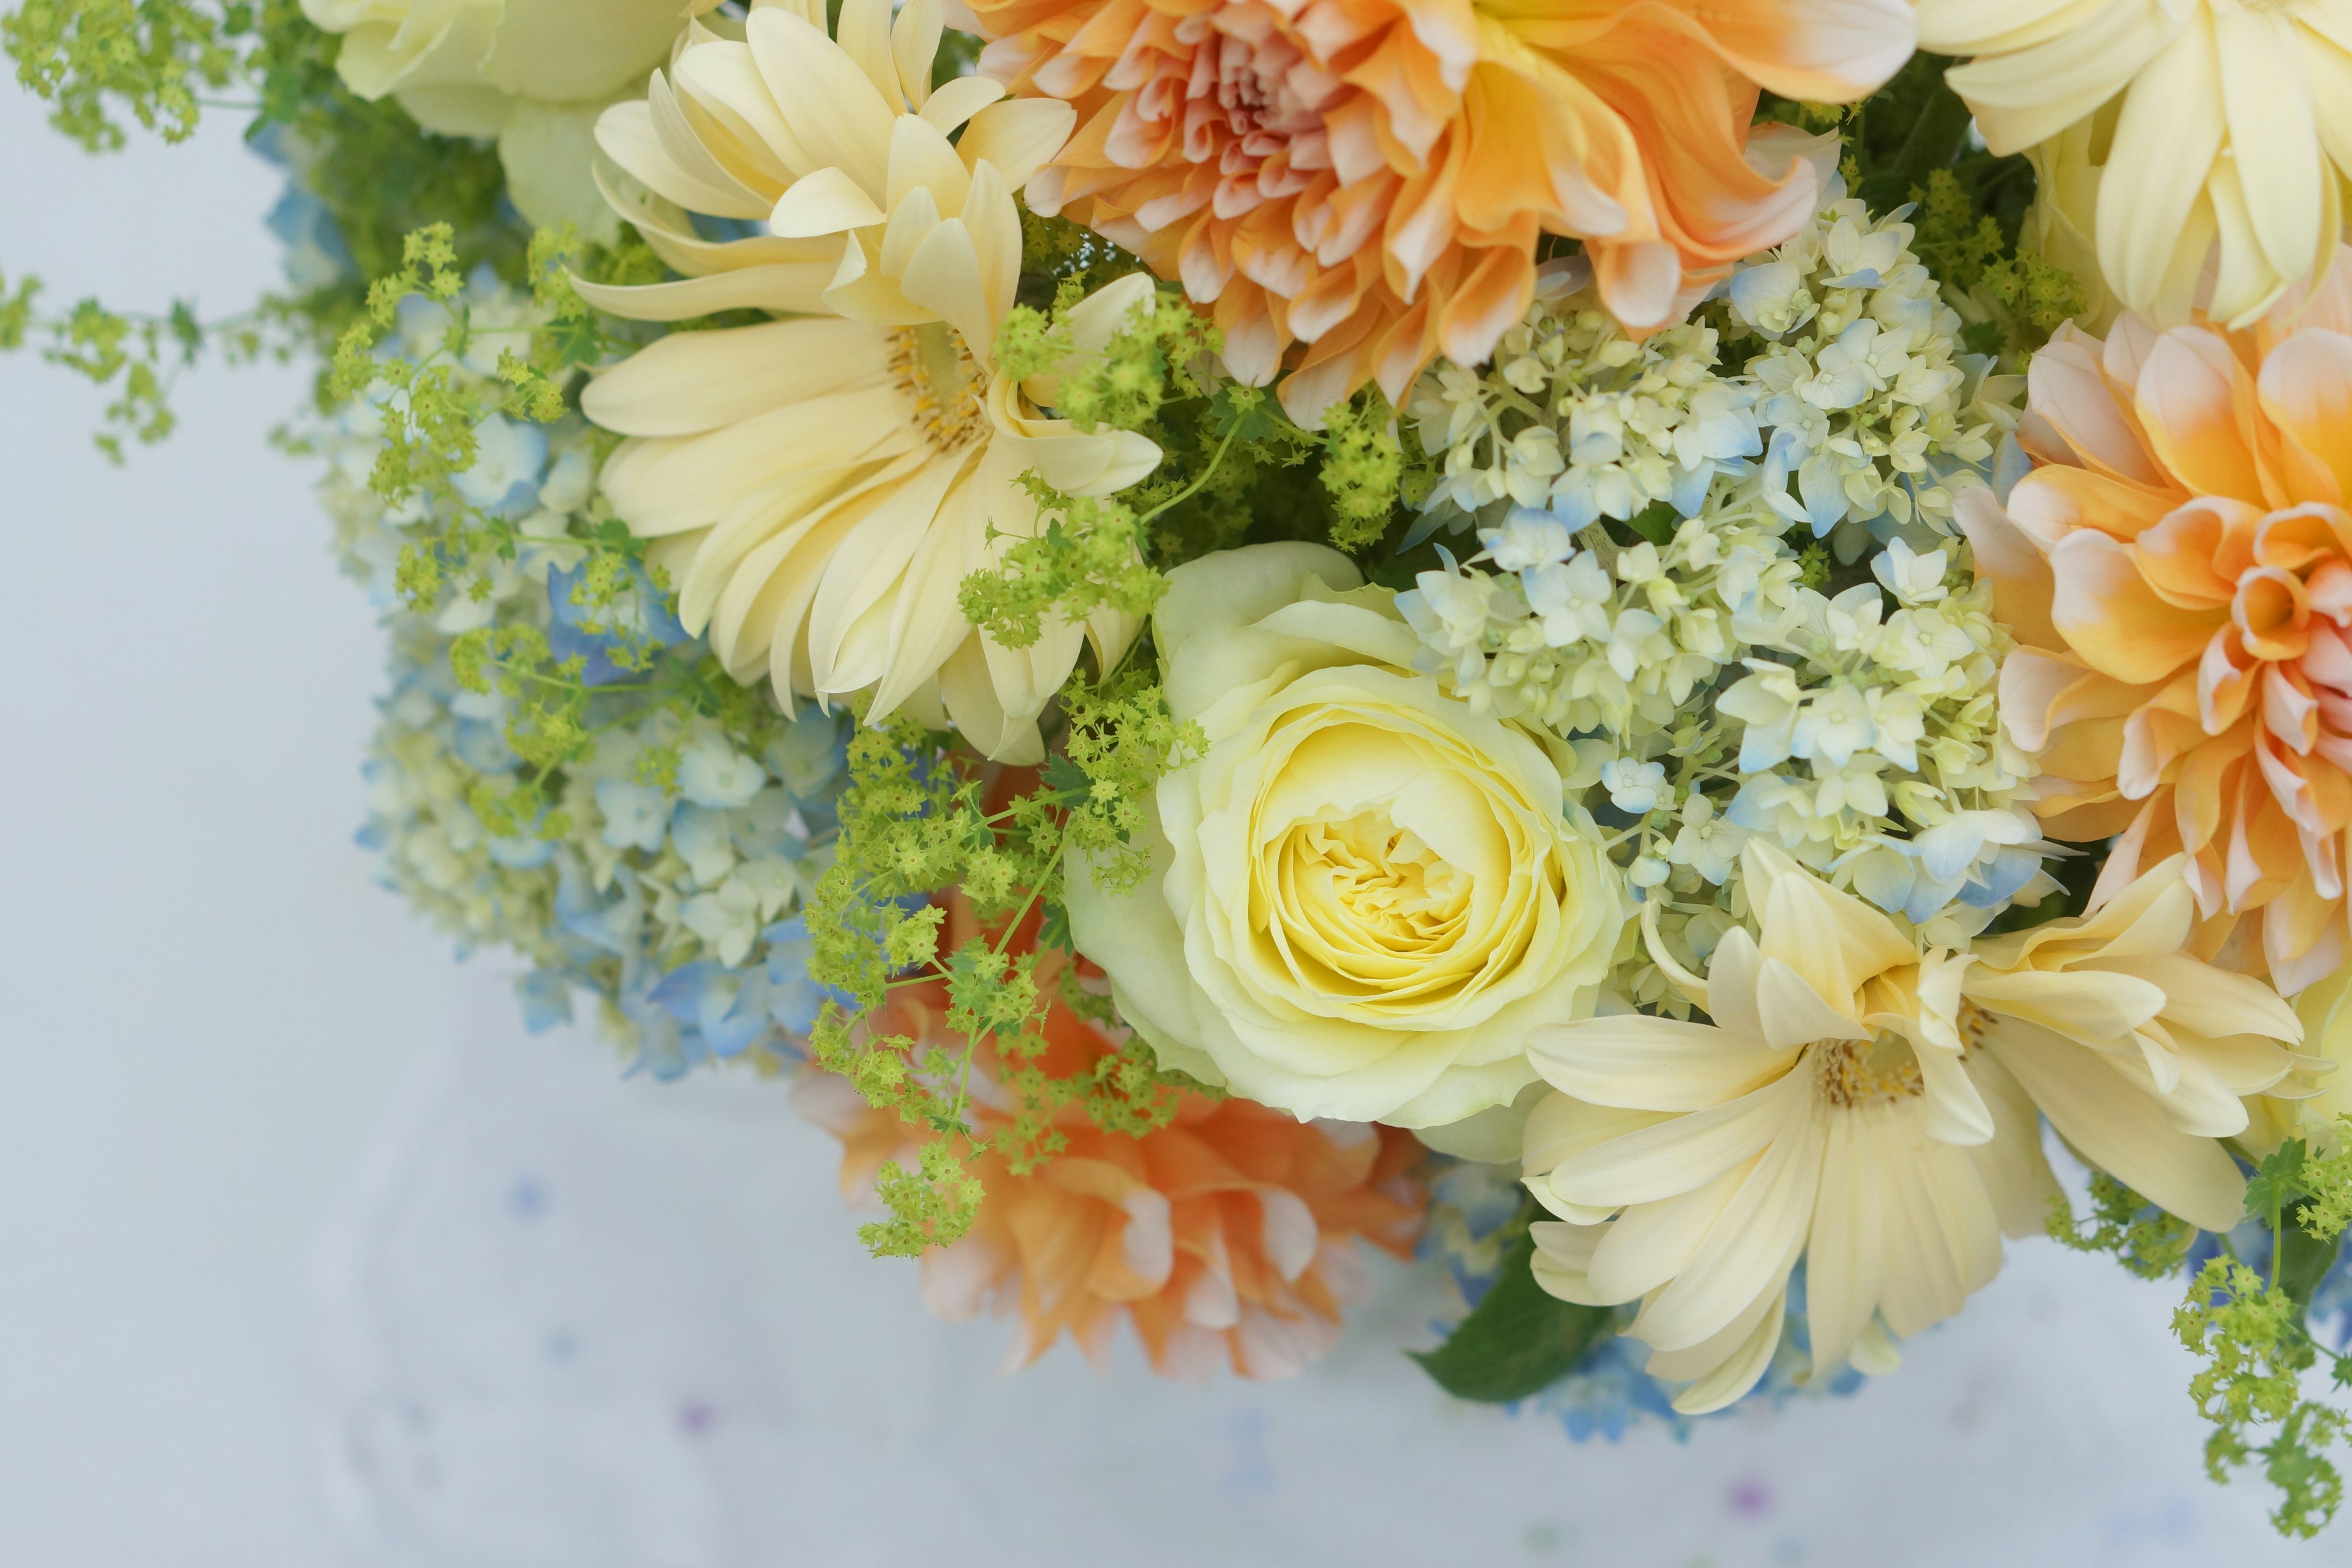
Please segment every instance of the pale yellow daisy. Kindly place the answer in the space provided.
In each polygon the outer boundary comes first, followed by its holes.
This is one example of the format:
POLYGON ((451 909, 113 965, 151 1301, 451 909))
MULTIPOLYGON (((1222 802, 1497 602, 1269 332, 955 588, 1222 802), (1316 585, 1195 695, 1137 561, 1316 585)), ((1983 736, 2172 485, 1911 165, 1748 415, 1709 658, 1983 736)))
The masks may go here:
POLYGON ((2105 279, 2124 306, 2168 323, 2184 316, 2210 251, 2220 242, 2209 313, 2235 326, 2249 324, 2290 289, 2324 271, 2343 232, 2339 182, 2352 168, 2352 0, 1919 0, 1920 47, 1971 59, 1948 74, 1993 152, 2008 154, 2053 140, 2119 98, 2111 130, 2070 152, 2075 164, 2097 167, 2095 248, 2105 279))
MULTIPOLYGON (((590 418, 627 437, 603 470, 605 495, 678 584, 681 618, 740 679, 769 679, 781 703, 870 694, 873 720, 901 711, 956 727, 990 757, 1033 762, 1044 754, 1035 721, 1092 637, 1099 658, 1115 658, 1139 627, 1108 610, 1083 626, 1052 619, 1032 647, 1010 649, 977 633, 957 605, 962 579, 1039 526, 1036 503, 1017 481, 1032 471, 1066 494, 1105 496, 1137 482, 1159 462, 1158 447, 1131 432, 1085 433, 1040 411, 1037 382, 1017 386, 993 373, 992 343, 1013 301, 1022 258, 1015 190, 1066 138, 1073 111, 1055 100, 1004 102, 998 85, 971 77, 929 87, 940 26, 938 0, 912 0, 892 23, 887 0, 847 0, 834 39, 814 3, 754 5, 737 38, 697 23, 644 99, 606 111, 598 142, 626 178, 607 178, 607 195, 684 280, 634 289, 581 286, 591 301, 621 316, 671 321, 726 309, 758 308, 784 318, 763 325, 669 335, 596 379, 583 399, 590 418), (719 242, 698 234, 688 212, 763 225, 767 233, 719 242)), ((1072 326, 1077 353, 1097 352, 1151 291, 1141 276, 1114 283, 1077 308, 1072 326)))
POLYGON ((1790 1273, 1805 1258, 1808 1324, 1815 1366, 1891 1367, 1893 1342, 1953 1314, 1999 1270, 2003 1237, 2039 1231, 2053 1184, 2040 1151, 2032 1105, 2009 1073, 1933 1021, 1954 1007, 1964 961, 1921 953, 1885 914, 1821 882, 1770 846, 1751 840, 1742 864, 1761 940, 1736 928, 1716 950, 1707 979, 1685 978, 1713 1024, 1622 1016, 1538 1028, 1528 1041, 1531 1062, 1558 1090, 1530 1115, 1523 1152, 1528 1189, 1565 1223, 1537 1225, 1536 1279, 1556 1296, 1595 1304, 1643 1300, 1630 1331, 1654 1348, 1649 1371, 1684 1387, 1675 1408, 1696 1414, 1733 1403, 1762 1376, 1779 1345, 1790 1273))

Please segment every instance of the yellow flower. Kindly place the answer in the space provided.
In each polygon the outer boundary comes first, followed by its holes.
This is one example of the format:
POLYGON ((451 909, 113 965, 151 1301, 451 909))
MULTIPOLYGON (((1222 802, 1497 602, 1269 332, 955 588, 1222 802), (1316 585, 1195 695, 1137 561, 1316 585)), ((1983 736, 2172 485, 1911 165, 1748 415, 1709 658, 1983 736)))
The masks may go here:
MULTIPOLYGON (((1013 301, 1022 255, 1013 190, 1061 143, 1071 111, 1057 102, 1003 103, 996 85, 965 78, 929 91, 939 0, 913 0, 891 24, 887 0, 848 0, 836 42, 822 31, 823 5, 755 7, 739 41, 697 25, 643 101, 614 106, 597 126, 601 146, 638 184, 609 186, 614 204, 684 280, 634 289, 580 284, 583 296, 621 316, 667 321, 749 306, 786 317, 763 325, 670 335, 596 379, 582 400, 590 419, 628 437, 603 469, 605 495, 678 584, 681 618, 741 680, 767 677, 789 713, 798 692, 825 700, 870 692, 874 721, 902 710, 959 729, 988 756, 1013 762, 1043 757, 1035 720, 1092 637, 1099 658, 1115 658, 1138 629, 1130 618, 1105 610, 1083 626, 1051 619, 1032 647, 1010 649, 979 635, 957 605, 961 581, 1038 525, 1036 504, 1017 482, 1029 471, 1068 494, 1103 496, 1133 485, 1158 464, 1158 447, 1131 432, 1085 433, 1040 413, 1037 383, 1019 386, 994 374, 992 343, 1013 301), (687 211, 767 224, 768 235, 716 243, 698 237, 687 211)), ((1072 313, 1077 353, 1098 352, 1152 289, 1140 275, 1108 286, 1072 313)))
POLYGON ((1919 47, 1934 53, 1975 57, 1948 75, 1995 153, 2015 153, 2061 135, 2121 96, 2099 182, 2095 247, 2107 281, 2124 306, 2168 324, 2185 319, 2192 288, 2216 239, 2221 247, 2209 313, 2235 327, 2251 323, 2289 289, 2324 271, 2342 234, 2339 179, 2352 169, 2352 5, 2344 0, 2084 0, 2056 7, 2041 0, 1920 0, 1919 47))
POLYGON ((1539 1073, 1559 1091, 1536 1106, 1524 1134, 1526 1184, 1562 1222, 1537 1224, 1536 1279, 1553 1295, 1594 1305, 1643 1300, 1630 1331, 1654 1348, 1647 1370, 1684 1387, 1675 1407, 1694 1415, 1732 1404, 1762 1376, 1780 1343, 1790 1274, 1805 1257, 1808 1327, 1817 1372, 1848 1362, 1874 1373, 1895 1364, 1893 1342, 1952 1315, 1999 1270, 2002 1237, 2038 1232, 2053 1184, 2040 1152, 2032 1105, 2009 1073, 1937 1022, 1951 1005, 1967 961, 1921 953, 1883 913, 1822 883, 1761 839, 1743 850, 1743 874, 1761 938, 1735 928, 1714 952, 1710 975, 1681 982, 1715 1021, 1709 1026, 1647 1016, 1599 1017, 1536 1030, 1528 1048, 1539 1073))
POLYGON ((2249 1128, 2247 1096, 2300 1097, 2313 1092, 2308 1074, 2324 1064, 2284 1048, 2304 1036, 2294 1011, 2268 983, 2201 962, 2185 950, 2197 923, 2195 899, 2178 855, 2149 869, 2086 917, 2063 919, 1977 944, 1955 1022, 1970 1048, 1980 1047, 2011 1073, 2075 1151, 2156 1204, 2209 1230, 2227 1230, 2241 1217, 2243 1181, 2217 1139, 2242 1136, 2249 1128))
POLYGON ((592 238, 608 240, 619 232, 590 180, 593 119, 616 93, 640 90, 646 74, 667 54, 692 12, 709 9, 713 0, 302 0, 303 14, 318 27, 342 39, 336 57, 337 72, 354 93, 372 101, 391 94, 425 129, 448 136, 497 137, 512 198, 528 219, 542 226, 572 221, 592 238))
POLYGON ((1530 1028, 1589 1014, 1622 924, 1617 878, 1588 818, 1563 816, 1561 775, 1551 756, 1524 732, 1440 692, 1433 678, 1412 672, 1415 638, 1381 590, 1365 587, 1347 558, 1323 546, 1284 542, 1213 554, 1175 570, 1153 622, 1171 710, 1206 733, 1206 754, 1157 786, 1151 877, 1131 893, 1106 894, 1084 864, 1070 867, 1067 900, 1078 950, 1108 972, 1121 1014, 1172 1066, 1296 1115, 1437 1128, 1507 1103, 1535 1077, 1522 1048, 1530 1028))

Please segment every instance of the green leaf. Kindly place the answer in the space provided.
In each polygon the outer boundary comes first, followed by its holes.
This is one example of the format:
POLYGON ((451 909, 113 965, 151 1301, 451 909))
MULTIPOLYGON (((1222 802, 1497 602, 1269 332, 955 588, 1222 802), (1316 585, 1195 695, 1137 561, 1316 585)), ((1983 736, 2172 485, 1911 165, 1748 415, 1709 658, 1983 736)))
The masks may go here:
POLYGON ((1479 1303, 1442 1346, 1426 1352, 1409 1352, 1447 1393, 1463 1399, 1488 1403, 1509 1403, 1528 1396, 1569 1373, 1612 1328, 1612 1310, 1563 1301, 1542 1290, 1530 1271, 1535 1245, 1531 1235, 1523 1235, 1505 1261, 1501 1274, 1479 1303))
POLYGON ((2312 1295, 2335 1261, 2342 1240, 2341 1235, 2322 1240, 2306 1230, 2303 1225, 2290 1217, 2281 1226, 2277 1244, 2280 1249, 2276 1275, 2277 1287, 2301 1309, 2308 1309, 2312 1295))
POLYGON ((1671 542, 1682 519, 1670 502, 1654 501, 1629 520, 1626 526, 1646 542, 1663 547, 1671 542))
POLYGON ((2275 1225, 2279 1214, 2299 1193, 2306 1146, 2302 1139, 2288 1139, 2261 1163, 2255 1176, 2249 1180, 2245 1193, 2245 1217, 2275 1225))

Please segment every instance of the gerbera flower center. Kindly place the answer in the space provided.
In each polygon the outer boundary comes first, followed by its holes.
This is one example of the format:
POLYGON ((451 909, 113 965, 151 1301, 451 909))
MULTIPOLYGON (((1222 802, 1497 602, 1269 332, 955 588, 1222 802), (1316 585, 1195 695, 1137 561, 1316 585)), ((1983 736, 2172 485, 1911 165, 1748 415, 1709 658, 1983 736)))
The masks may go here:
POLYGON ((1883 1032, 1868 1042, 1844 1040, 1819 1042, 1812 1047, 1822 1095, 1831 1104, 1842 1109, 1859 1109, 1919 1097, 1925 1093, 1924 1077, 1911 1045, 1897 1036, 1883 1032))
POLYGON ((940 455, 952 455, 984 438, 991 427, 984 403, 989 379, 954 329, 941 321, 900 330, 892 335, 888 362, 892 375, 908 401, 912 421, 926 441, 940 455))

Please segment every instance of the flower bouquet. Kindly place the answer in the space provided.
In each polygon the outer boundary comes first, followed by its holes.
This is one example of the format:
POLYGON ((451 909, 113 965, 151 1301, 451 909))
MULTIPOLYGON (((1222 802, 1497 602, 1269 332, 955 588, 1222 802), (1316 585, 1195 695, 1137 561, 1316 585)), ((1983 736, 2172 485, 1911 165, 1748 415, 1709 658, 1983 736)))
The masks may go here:
POLYGON ((203 354, 314 356, 318 397, 286 426, 391 645, 365 832, 389 882, 464 944, 517 953, 532 1026, 592 1015, 636 1072, 765 1074, 842 1144, 841 1183, 877 1255, 916 1257, 934 1311, 1011 1316, 1016 1365, 1068 1339, 1100 1362, 1126 1330, 1166 1375, 1282 1377, 1336 1343, 1373 1248, 1448 1276, 1461 1300, 1422 1365, 1455 1396, 1558 1410, 1576 1436, 1854 1389, 1996 1277, 2010 1242, 2045 1235, 2178 1286, 2213 1474, 2260 1462, 2284 1531, 2315 1531, 2338 1506, 2352 1280, 2336 1258, 2352 1207, 2345 830, 2352 807, 2352 294, 2341 204, 2352 153, 2352 15, 2336 0, 2271 7, 1801 0, 1501 7, 1419 0, 27 0, 4 25, 21 78, 95 151, 228 108, 286 173, 287 290, 235 319, 46 310, 30 279, 0 290, 0 334, 113 390, 103 446, 167 434, 172 371, 203 354))

